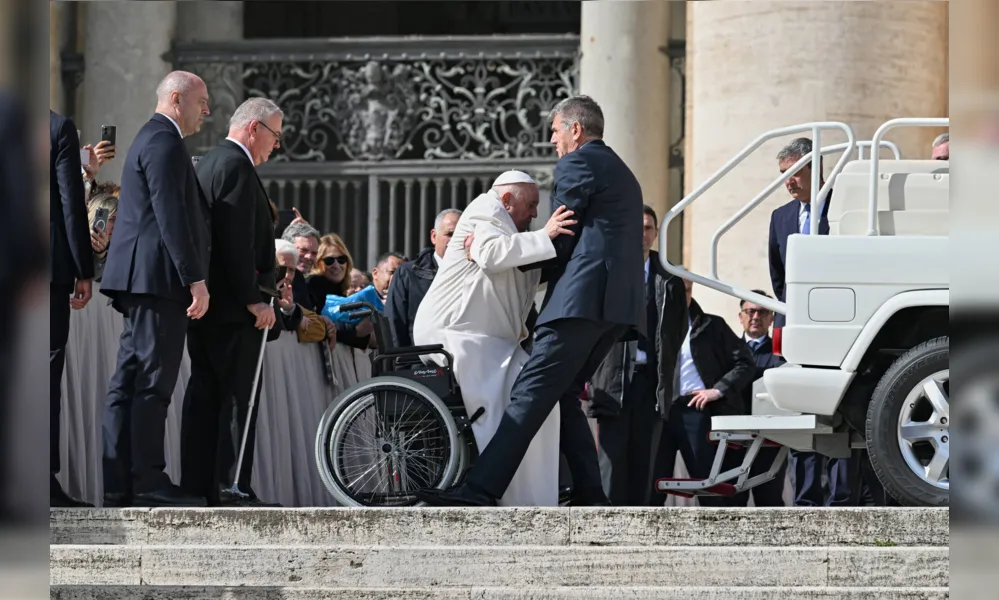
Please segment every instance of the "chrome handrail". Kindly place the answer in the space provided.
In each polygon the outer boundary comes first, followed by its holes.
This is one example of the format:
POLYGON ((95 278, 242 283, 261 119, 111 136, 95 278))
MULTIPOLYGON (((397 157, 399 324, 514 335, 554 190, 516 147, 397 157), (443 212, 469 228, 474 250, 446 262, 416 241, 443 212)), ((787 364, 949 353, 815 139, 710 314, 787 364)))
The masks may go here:
MULTIPOLYGON (((712 237, 710 252, 710 268, 712 277, 718 280, 717 263, 718 246, 721 237, 771 194, 804 166, 812 156, 810 152, 803 156, 790 168, 786 171, 719 228, 712 237)), ((843 158, 841 158, 831 173, 826 185, 819 192, 818 196, 822 201, 823 206, 828 192, 827 188, 831 186, 844 165, 843 158)), ((821 155, 847 150, 850 144, 847 142, 821 148, 821 155)), ((885 141, 879 145, 891 149, 897 159, 901 159, 901 154, 898 148, 894 143, 885 141)), ((856 145, 858 157, 862 156, 862 147, 873 147, 873 141, 857 141, 856 145)), ((849 157, 849 153, 843 153, 843 157, 849 157)))
MULTIPOLYGON (((731 159, 703 183, 667 212, 662 221, 659 243, 660 248, 668 248, 668 231, 670 222, 681 214, 683 210, 766 141, 774 138, 802 132, 811 131, 813 145, 821 149, 820 131, 826 129, 838 129, 846 133, 847 139, 845 156, 851 155, 856 144, 854 132, 850 126, 841 122, 815 122, 772 130, 760 135, 737 155, 731 159)), ((670 263, 665 252, 660 252, 660 261, 667 272, 718 291, 759 305, 776 312, 786 313, 786 304, 778 300, 726 284, 713 277, 704 277, 688 271, 680 266, 670 263)), ((820 189, 819 179, 821 151, 811 153, 813 185, 811 191, 813 205, 820 192, 828 192, 828 183, 820 189)), ((819 219, 812 219, 811 224, 812 234, 817 233, 819 219)), ((820 205, 818 214, 822 214, 823 205, 820 205)))
MULTIPOLYGON (((887 121, 877 129, 872 139, 872 144, 880 144, 882 137, 890 130, 901 126, 920 127, 949 127, 949 118, 900 118, 887 121)), ((872 236, 879 235, 878 212, 878 198, 879 158, 878 153, 872 153, 871 160, 871 174, 869 190, 869 227, 867 235, 872 236)))

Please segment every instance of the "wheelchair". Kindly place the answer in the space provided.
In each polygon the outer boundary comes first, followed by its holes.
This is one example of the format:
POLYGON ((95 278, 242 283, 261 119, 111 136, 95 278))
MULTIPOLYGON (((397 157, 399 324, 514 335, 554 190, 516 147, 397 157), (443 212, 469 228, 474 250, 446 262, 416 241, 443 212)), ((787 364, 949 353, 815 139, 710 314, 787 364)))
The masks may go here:
POLYGON ((390 328, 384 315, 368 302, 342 304, 340 310, 356 318, 371 317, 378 345, 372 356, 373 377, 349 388, 335 398, 324 413, 316 434, 315 457, 320 476, 329 493, 343 506, 372 506, 376 507, 415 506, 421 504, 414 495, 415 490, 430 488, 444 489, 458 483, 478 454, 470 424, 484 411, 468 416, 452 371, 453 357, 440 345, 393 348, 390 328), (443 356, 448 366, 425 365, 419 357, 427 355, 443 356))
MULTIPOLYGON (((391 331, 384 315, 368 302, 342 304, 339 309, 356 318, 371 317, 378 345, 372 356, 373 377, 346 389, 332 401, 319 423, 315 443, 316 465, 325 487, 342 507, 403 507, 424 505, 415 497, 414 491, 430 488, 445 489, 461 482, 479 454, 470 425, 485 411, 480 407, 471 417, 467 413, 452 369, 453 357, 440 345, 393 348, 391 331), (447 366, 425 365, 419 357, 428 355, 444 356, 447 366)), ((572 505, 573 486, 559 486, 559 505, 572 505)))

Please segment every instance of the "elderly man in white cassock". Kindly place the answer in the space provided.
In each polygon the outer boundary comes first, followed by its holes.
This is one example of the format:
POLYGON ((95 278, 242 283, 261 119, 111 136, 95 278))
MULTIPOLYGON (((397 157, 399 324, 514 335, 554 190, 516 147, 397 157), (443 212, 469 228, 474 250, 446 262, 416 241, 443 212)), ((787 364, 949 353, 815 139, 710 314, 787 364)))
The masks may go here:
MULTIPOLYGON (((529 357, 520 344, 528 335, 525 322, 539 288, 541 270, 520 271, 519 267, 554 258, 557 254, 552 240, 559 235, 571 235, 572 212, 562 205, 541 231, 527 231, 537 212, 539 193, 536 181, 521 171, 507 171, 497 178, 492 188, 469 204, 458 221, 439 271, 416 314, 413 335, 416 345, 441 344, 454 358, 453 370, 469 416, 482 407, 485 411, 471 426, 480 452, 490 442, 510 401, 512 385, 529 357)), ((558 506, 559 412, 557 405, 533 440, 510 486, 498 503, 504 506, 558 506)), ((443 358, 426 356, 425 361, 443 363, 443 358)))

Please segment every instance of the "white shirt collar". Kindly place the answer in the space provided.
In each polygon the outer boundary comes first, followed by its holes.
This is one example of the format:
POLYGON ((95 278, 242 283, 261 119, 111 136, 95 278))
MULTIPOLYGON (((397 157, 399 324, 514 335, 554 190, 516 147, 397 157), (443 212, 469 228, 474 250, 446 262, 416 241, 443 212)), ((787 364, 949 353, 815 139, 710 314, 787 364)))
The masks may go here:
POLYGON ((252 156, 247 147, 240 142, 230 137, 226 137, 225 139, 235 144, 242 149, 252 164, 255 164, 252 156))
POLYGON ((176 121, 171 117, 170 116, 163 113, 157 113, 160 114, 166 118, 173 124, 181 138, 183 138, 184 137, 180 127, 176 121))
POLYGON ((437 255, 435 250, 434 252, 432 252, 434 258, 436 262, 438 267, 440 267, 441 266, 443 262, 443 258, 437 255))
POLYGON ((650 262, 651 258, 647 258, 644 263, 645 277, 646 282, 648 282, 650 270, 650 262))
POLYGON ((744 337, 745 341, 749 342, 752 341, 761 341, 761 342, 766 340, 769 334, 765 334, 757 338, 753 338, 749 336, 749 334, 744 332, 744 337))

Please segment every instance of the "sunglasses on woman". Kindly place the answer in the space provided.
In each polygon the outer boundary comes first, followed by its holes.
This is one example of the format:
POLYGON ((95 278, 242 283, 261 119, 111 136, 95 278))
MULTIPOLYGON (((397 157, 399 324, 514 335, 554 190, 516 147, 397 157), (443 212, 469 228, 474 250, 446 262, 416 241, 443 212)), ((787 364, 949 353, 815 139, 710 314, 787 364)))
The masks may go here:
POLYGON ((349 259, 345 256, 331 257, 333 256, 327 256, 322 259, 323 263, 327 266, 332 266, 335 261, 341 265, 346 265, 349 259))

